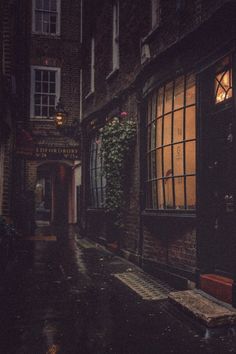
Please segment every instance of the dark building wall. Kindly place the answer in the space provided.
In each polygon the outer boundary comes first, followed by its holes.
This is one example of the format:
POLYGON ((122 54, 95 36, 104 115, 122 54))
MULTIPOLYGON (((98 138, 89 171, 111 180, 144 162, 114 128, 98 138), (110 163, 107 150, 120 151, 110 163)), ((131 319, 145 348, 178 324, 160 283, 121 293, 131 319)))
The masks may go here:
MULTIPOLYGON (((120 67, 118 71, 109 77, 111 65, 111 31, 112 3, 105 1, 99 1, 96 10, 97 16, 90 16, 89 5, 84 14, 85 29, 83 46, 84 50, 83 61, 83 127, 85 136, 84 153, 84 171, 85 185, 89 185, 88 176, 88 157, 90 133, 90 122, 94 119, 97 129, 104 124, 105 118, 113 116, 119 111, 129 111, 137 121, 137 137, 136 146, 129 172, 131 182, 129 191, 126 195, 125 230, 122 239, 122 247, 123 253, 136 260, 141 259, 144 268, 158 275, 168 274, 171 282, 178 278, 180 287, 186 287, 188 283, 182 279, 195 280, 195 273, 197 265, 196 226, 195 216, 190 220, 185 219, 158 217, 158 215, 145 215, 145 189, 143 181, 145 172, 145 146, 143 132, 146 117, 145 106, 145 94, 160 85, 180 75, 192 71, 197 73, 212 62, 217 59, 216 51, 234 39, 233 16, 224 17, 224 11, 234 3, 230 1, 224 0, 206 2, 198 0, 189 2, 161 1, 161 15, 160 26, 150 31, 150 2, 140 1, 135 2, 129 1, 120 1, 120 67), (95 92, 87 97, 90 89, 90 39, 93 34, 95 39, 95 92), (141 65, 140 45, 147 45, 150 52, 141 65)), ((102 235, 104 229, 101 214, 93 210, 86 221, 90 236, 95 236, 98 228, 92 226, 96 215, 102 235)))

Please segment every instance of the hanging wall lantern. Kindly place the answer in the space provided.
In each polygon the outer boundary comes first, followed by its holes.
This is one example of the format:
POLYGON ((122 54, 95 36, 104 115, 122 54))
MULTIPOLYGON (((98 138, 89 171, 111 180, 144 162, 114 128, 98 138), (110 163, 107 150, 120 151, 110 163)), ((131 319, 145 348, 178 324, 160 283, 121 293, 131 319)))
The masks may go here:
POLYGON ((57 104, 55 109, 54 120, 55 124, 57 128, 63 127, 67 122, 67 112, 66 112, 63 104, 61 98, 60 98, 57 104))

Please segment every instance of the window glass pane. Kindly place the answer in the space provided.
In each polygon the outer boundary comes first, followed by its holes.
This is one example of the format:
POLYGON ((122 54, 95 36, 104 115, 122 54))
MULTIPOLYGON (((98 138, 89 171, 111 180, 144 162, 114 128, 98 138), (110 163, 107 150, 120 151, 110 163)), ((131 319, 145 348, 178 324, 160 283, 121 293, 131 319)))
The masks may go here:
POLYGON ((36 9, 42 9, 42 0, 36 0, 36 1, 35 5, 36 9))
POLYGON ((182 78, 177 79, 175 83, 174 96, 174 109, 177 109, 183 107, 184 103, 184 77, 180 77, 182 78))
POLYGON ((184 178, 183 176, 181 177, 177 177, 174 179, 175 193, 175 208, 178 209, 183 209, 185 207, 184 202, 184 178))
POLYGON ((188 176, 190 177, 186 177, 186 186, 187 204, 187 208, 190 209, 195 209, 196 205, 196 177, 194 176, 188 176))
POLYGON ((43 13, 43 32, 45 33, 49 33, 49 14, 47 13, 43 13))
POLYGON ((46 95, 42 95, 42 103, 43 105, 47 105, 48 103, 48 96, 46 95))
POLYGON ((162 149, 157 149, 156 152, 156 174, 157 178, 163 177, 162 176, 162 149))
POLYGON ((55 93, 56 89, 56 87, 54 83, 50 83, 50 93, 55 93))
POLYGON ((146 199, 147 206, 148 208, 152 208, 152 182, 148 182, 147 185, 147 201, 146 199))
POLYGON ((173 135, 174 133, 173 142, 178 142, 183 140, 183 110, 179 110, 175 112, 174 113, 174 120, 173 125, 174 123, 173 131, 174 129, 173 135))
POLYGON ((157 107, 157 117, 161 116, 163 113, 163 97, 164 89, 163 87, 159 89, 158 92, 157 107))
POLYGON ((168 84, 167 84, 165 88, 165 95, 164 112, 166 113, 170 112, 172 110, 172 106, 173 90, 173 82, 172 82, 168 84))
POLYGON ((48 83, 43 83, 42 88, 44 93, 47 93, 48 91, 48 83))
POLYGON ((48 10, 51 8, 49 6, 50 0, 43 0, 44 2, 44 10, 48 10))
POLYGON ((152 184, 152 189, 153 201, 152 199, 153 208, 157 208, 157 185, 156 181, 153 181, 152 184))
POLYGON ((164 141, 163 143, 164 145, 172 143, 171 142, 171 128, 172 124, 171 119, 171 114, 169 114, 164 117, 164 141))
POLYGON ((186 105, 194 104, 196 99, 196 95, 195 80, 195 76, 193 75, 191 75, 186 78, 186 105))
POLYGON ((41 81, 41 71, 39 70, 35 70, 35 80, 37 81, 41 81))
POLYGON ((37 82, 35 84, 35 92, 36 92, 40 93, 41 91, 41 83, 37 82))
POLYGON ((151 125, 151 149, 154 149, 156 145, 155 146, 156 142, 155 144, 156 132, 156 122, 154 121, 151 125))
POLYGON ((50 70, 49 75, 50 82, 55 82, 56 80, 56 72, 55 71, 51 71, 50 70))
POLYGON ((172 177, 170 177, 164 180, 165 194, 165 205, 167 209, 173 208, 173 190, 172 181, 172 177))
POLYGON ((156 178, 156 151, 152 151, 154 152, 151 152, 151 177, 150 175, 151 179, 156 178))
POLYGON ((42 30, 42 13, 40 12, 35 12, 35 29, 37 32, 41 32, 42 30))
POLYGON ((57 11, 57 0, 51 0, 51 5, 50 10, 53 11, 57 11))
POLYGON ((193 142, 188 142, 185 144, 186 154, 186 174, 195 174, 196 170, 196 158, 195 153, 196 155, 195 148, 195 141, 191 141, 193 142))
POLYGON ((43 70, 42 72, 43 76, 43 80, 44 82, 48 82, 49 78, 49 72, 47 70, 43 70))
POLYGON ((159 209, 163 209, 164 207, 163 189, 163 180, 159 180, 157 181, 157 185, 158 201, 158 207, 159 209))
POLYGON ((40 112, 40 106, 35 106, 35 116, 40 116, 41 115, 40 112))
POLYGON ((47 117, 48 115, 48 107, 44 106, 42 108, 42 116, 47 117))
POLYGON ((52 34, 56 33, 56 24, 52 23, 50 25, 50 33, 52 34))
POLYGON ((163 118, 158 118, 156 122, 156 147, 160 147, 162 144, 162 122, 163 118))
POLYGON ((157 99, 156 94, 153 94, 152 97, 152 120, 155 120, 156 116, 156 101, 157 99))
POLYGON ((196 122, 195 118, 196 110, 195 106, 191 106, 191 107, 186 108, 186 117, 185 121, 186 133, 186 139, 195 139, 196 135, 196 122))
POLYGON ((51 106, 55 106, 55 96, 54 95, 50 95, 49 98, 49 103, 51 106))
POLYGON ((174 176, 183 175, 183 168, 184 164, 183 155, 183 143, 179 144, 175 144, 173 147, 173 151, 174 165, 174 176))
POLYGON ((232 85, 231 70, 226 70, 216 75, 215 83, 216 103, 219 103, 231 97, 232 97, 232 85))
POLYGON ((172 173, 172 169, 171 152, 171 146, 170 146, 163 148, 164 157, 163 155, 164 165, 164 176, 162 177, 167 177, 171 175, 172 173))
POLYGON ((55 112, 55 108, 53 107, 49 107, 49 117, 53 118, 51 117, 53 117, 55 112))
POLYGON ((39 104, 40 106, 41 100, 41 95, 37 95, 36 93, 35 98, 35 104, 39 104))

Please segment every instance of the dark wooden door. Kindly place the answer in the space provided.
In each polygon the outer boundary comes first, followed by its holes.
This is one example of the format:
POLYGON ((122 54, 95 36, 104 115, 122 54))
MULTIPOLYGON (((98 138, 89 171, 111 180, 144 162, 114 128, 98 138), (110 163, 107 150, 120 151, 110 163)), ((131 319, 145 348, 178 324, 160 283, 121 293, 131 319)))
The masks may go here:
POLYGON ((213 239, 212 248, 212 260, 214 264, 214 269, 216 273, 224 275, 231 276, 233 272, 235 253, 236 234, 235 191, 236 181, 234 177, 234 168, 236 161, 236 157, 234 153, 233 128, 233 112, 231 108, 216 111, 209 116, 208 123, 208 159, 207 163, 208 173, 208 177, 206 181, 205 188, 209 197, 209 216, 211 219, 211 228, 210 232, 213 239))

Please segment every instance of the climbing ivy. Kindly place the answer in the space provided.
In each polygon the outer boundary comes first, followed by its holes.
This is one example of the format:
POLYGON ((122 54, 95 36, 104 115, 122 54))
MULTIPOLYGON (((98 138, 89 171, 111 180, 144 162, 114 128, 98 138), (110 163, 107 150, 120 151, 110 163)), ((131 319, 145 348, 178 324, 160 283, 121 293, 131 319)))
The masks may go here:
POLYGON ((136 126, 135 122, 127 117, 127 113, 123 112, 119 117, 114 117, 106 123, 104 127, 100 130, 102 134, 101 137, 102 138, 101 151, 103 162, 103 173, 106 179, 105 211, 110 215, 114 222, 114 225, 118 227, 122 227, 122 211, 124 204, 124 188, 127 172, 127 164, 136 136, 136 126))

